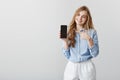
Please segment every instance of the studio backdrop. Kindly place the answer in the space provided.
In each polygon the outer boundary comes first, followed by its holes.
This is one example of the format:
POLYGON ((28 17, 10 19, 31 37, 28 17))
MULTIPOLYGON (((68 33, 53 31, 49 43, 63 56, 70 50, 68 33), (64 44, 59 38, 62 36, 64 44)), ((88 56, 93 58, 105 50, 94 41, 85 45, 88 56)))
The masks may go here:
POLYGON ((98 37, 99 41, 100 51, 99 55, 95 58, 93 60, 96 66, 97 76, 97 80, 120 80, 119 73, 120 75, 120 69, 119 71, 120 65, 119 61, 120 59, 120 47, 119 49, 120 41, 120 35, 119 37, 120 31, 120 12, 119 7, 120 1, 118 0, 1 0, 0 3, 0 80, 63 80, 63 75, 65 67, 67 61, 64 56, 62 52, 62 42, 59 38, 60 25, 63 24, 69 25, 70 22, 74 13, 77 8, 83 5, 86 5, 90 9, 93 20, 94 25, 98 33, 98 37))

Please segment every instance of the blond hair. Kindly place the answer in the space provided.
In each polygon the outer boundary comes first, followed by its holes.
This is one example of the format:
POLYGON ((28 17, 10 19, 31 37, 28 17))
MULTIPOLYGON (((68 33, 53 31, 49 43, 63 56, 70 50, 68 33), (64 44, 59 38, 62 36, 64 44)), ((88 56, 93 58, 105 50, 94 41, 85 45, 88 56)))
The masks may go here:
POLYGON ((70 46, 74 47, 75 45, 75 41, 76 43, 75 39, 76 31, 75 33, 76 27, 75 17, 79 14, 80 11, 86 11, 87 13, 87 20, 85 24, 84 23, 83 28, 87 30, 92 29, 94 29, 91 15, 89 10, 88 7, 84 6, 79 7, 77 10, 76 10, 74 15, 70 23, 68 33, 69 46, 70 46))

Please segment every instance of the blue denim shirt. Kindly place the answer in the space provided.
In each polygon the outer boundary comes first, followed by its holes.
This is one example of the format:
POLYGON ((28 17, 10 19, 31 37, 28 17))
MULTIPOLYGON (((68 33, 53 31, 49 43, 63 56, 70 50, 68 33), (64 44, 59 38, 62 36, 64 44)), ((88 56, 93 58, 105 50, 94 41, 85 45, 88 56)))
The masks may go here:
POLYGON ((72 47, 72 46, 67 49, 62 48, 62 50, 67 60, 71 61, 72 62, 81 62, 86 61, 93 58, 94 57, 96 57, 99 53, 99 51, 98 38, 96 30, 92 29, 88 30, 90 31, 87 31, 90 37, 93 39, 94 45, 90 48, 88 44, 88 41, 84 39, 81 39, 80 34, 78 33, 76 33, 75 40, 76 40, 75 47, 72 47))

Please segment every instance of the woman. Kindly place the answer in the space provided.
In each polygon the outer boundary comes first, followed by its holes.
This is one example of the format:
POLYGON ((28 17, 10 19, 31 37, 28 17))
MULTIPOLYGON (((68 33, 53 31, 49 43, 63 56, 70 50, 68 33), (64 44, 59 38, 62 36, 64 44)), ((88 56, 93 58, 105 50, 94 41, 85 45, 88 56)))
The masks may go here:
POLYGON ((78 8, 75 13, 71 22, 69 26, 69 29, 68 34, 66 39, 61 38, 63 42, 63 52, 65 56, 68 61, 68 65, 67 63, 64 74, 64 80, 96 80, 96 72, 94 64, 91 59, 97 56, 99 52, 99 48, 98 41, 97 33, 93 26, 92 18, 89 10, 88 7, 84 6, 83 6, 79 8, 78 8))

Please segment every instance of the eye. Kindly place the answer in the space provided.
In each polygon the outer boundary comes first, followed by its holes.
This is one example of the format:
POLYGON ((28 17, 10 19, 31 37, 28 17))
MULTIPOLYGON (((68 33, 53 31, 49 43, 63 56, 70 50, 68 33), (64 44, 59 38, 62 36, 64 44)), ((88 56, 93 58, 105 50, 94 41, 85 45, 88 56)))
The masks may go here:
POLYGON ((80 16, 80 14, 77 14, 77 16, 80 16))
POLYGON ((82 18, 86 18, 85 14, 83 17, 82 15, 82 18))

